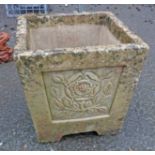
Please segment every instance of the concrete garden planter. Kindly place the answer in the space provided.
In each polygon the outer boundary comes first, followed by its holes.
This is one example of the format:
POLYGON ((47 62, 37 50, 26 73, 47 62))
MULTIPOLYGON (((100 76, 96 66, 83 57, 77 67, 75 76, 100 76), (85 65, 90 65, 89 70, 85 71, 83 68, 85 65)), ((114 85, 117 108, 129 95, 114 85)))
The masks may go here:
POLYGON ((95 13, 69 14, 70 15, 49 15, 45 16, 29 15, 18 17, 17 36, 17 43, 15 47, 14 57, 17 66, 18 72, 22 82, 28 105, 38 137, 38 140, 42 142, 55 141, 59 140, 64 135, 82 132, 96 131, 100 136, 108 132, 113 132, 118 131, 122 125, 125 116, 136 84, 137 84, 148 49, 148 46, 138 37, 131 32, 112 14, 108 12, 97 12, 95 13))

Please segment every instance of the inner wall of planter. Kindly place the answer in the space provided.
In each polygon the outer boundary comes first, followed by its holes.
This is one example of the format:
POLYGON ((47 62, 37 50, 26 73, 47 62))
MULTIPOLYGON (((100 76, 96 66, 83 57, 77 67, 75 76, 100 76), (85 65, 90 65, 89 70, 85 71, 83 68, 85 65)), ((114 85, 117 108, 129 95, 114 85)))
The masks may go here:
POLYGON ((109 31, 108 27, 107 27, 103 25, 95 24, 79 23, 81 24, 69 25, 65 24, 50 26, 42 26, 35 28, 30 28, 29 31, 29 49, 33 50, 42 49, 65 48, 70 47, 83 47, 88 46, 105 45, 109 45, 118 44, 121 42, 109 31))

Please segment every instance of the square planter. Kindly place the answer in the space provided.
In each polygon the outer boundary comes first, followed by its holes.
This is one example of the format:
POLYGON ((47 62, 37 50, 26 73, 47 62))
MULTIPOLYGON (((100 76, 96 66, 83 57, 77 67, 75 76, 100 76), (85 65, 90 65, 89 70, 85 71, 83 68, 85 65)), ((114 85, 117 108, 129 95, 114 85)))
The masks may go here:
POLYGON ((148 49, 147 44, 143 42, 140 38, 128 30, 129 29, 110 12, 96 12, 94 13, 66 14, 37 16, 38 15, 27 15, 18 17, 17 34, 17 41, 14 52, 14 59, 16 63, 19 75, 21 79, 29 108, 39 141, 44 142, 60 140, 62 136, 69 134, 84 132, 95 131, 100 135, 110 132, 117 132, 121 127, 125 116, 136 84, 137 84, 148 49))

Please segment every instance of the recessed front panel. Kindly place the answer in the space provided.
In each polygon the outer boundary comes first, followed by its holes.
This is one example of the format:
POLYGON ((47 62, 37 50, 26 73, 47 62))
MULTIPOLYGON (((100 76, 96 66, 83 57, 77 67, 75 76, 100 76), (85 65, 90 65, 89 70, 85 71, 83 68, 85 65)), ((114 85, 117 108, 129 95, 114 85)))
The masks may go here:
POLYGON ((122 67, 109 67, 107 68, 92 69, 80 70, 65 71, 53 72, 47 72, 43 73, 43 77, 45 85, 48 100, 52 116, 52 120, 64 120, 84 118, 92 117, 97 116, 108 116, 116 92, 118 81, 121 73, 122 67))

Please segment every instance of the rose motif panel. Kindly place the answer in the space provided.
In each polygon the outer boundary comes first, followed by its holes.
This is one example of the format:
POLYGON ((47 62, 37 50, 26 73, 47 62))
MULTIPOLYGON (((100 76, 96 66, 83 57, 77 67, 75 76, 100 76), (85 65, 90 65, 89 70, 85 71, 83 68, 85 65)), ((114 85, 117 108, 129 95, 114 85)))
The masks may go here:
POLYGON ((51 111, 52 119, 55 120, 60 120, 84 118, 96 116, 101 116, 108 115, 114 99, 118 83, 118 82, 122 69, 121 67, 104 67, 106 68, 93 69, 77 70, 67 71, 51 72, 47 72, 43 73, 43 77, 45 84, 46 91, 49 104, 51 111))

